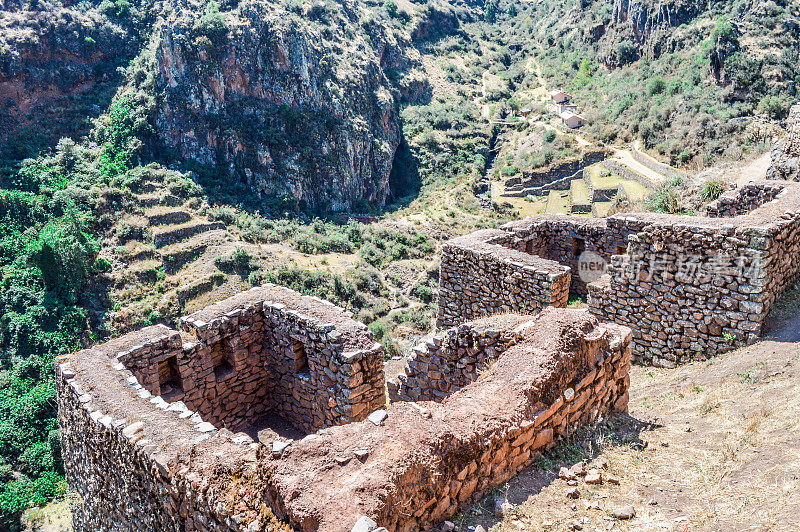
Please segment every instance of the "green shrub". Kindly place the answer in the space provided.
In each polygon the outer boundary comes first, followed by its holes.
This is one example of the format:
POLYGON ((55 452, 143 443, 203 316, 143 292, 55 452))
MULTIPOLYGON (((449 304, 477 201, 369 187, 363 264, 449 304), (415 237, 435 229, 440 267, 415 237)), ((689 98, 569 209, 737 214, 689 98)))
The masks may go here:
POLYGON ((701 191, 701 197, 706 201, 713 201, 717 199, 724 193, 725 189, 725 185, 723 181, 719 179, 715 179, 710 181, 704 185, 701 191))
POLYGON ((218 42, 227 35, 228 30, 227 23, 224 16, 220 11, 220 4, 214 0, 210 0, 205 7, 202 15, 196 25, 196 30, 207 37, 213 42, 218 42))
POLYGON ((648 95, 653 96, 661 94, 665 92, 666 88, 666 83, 663 78, 657 77, 650 80, 647 85, 647 89, 648 95))

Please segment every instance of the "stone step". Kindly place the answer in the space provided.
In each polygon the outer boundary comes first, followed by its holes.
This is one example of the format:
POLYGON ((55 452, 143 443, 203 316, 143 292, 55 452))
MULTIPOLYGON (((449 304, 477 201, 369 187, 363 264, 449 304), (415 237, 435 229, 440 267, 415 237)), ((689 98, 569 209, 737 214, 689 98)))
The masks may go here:
POLYGON ((180 206, 183 202, 181 199, 173 195, 163 191, 154 192, 136 195, 139 205, 143 207, 166 206, 180 206))
POLYGON ((185 224, 177 226, 172 226, 167 229, 153 231, 153 242, 157 249, 182 241, 186 240, 197 234, 226 228, 225 224, 221 222, 209 222, 204 220, 196 219, 190 221, 185 224))
POLYGON ((191 220, 192 214, 186 211, 178 209, 164 209, 158 207, 144 214, 150 226, 171 225, 178 225, 183 224, 191 220))

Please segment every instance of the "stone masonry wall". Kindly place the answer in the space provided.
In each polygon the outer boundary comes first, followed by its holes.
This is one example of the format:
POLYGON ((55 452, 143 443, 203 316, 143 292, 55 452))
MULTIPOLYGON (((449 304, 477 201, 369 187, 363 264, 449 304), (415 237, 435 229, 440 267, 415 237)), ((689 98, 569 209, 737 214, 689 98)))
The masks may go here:
POLYGON ((298 300, 307 303, 298 311, 290 308, 298 294, 280 287, 270 286, 251 290, 182 319, 183 339, 176 330, 169 333, 172 340, 169 350, 144 345, 121 355, 118 359, 129 368, 148 391, 172 401, 182 401, 213 423, 234 430, 240 430, 270 411, 274 411, 298 427, 307 431, 359 419, 385 404, 382 351, 379 344, 370 341, 366 329, 347 331, 360 339, 362 348, 355 349, 345 344, 334 322, 349 319, 328 302, 307 298, 298 300), (172 378, 165 378, 165 364, 174 366, 172 378), (304 314, 302 310, 314 310, 322 319, 304 314))
POLYGON ((451 327, 466 321, 493 314, 508 312, 532 313, 548 306, 566 306, 569 294, 569 271, 565 266, 505 247, 511 235, 504 231, 496 230, 483 230, 470 235, 449 241, 443 247, 440 274, 438 327, 451 327))
POLYGON ((272 511, 261 501, 247 511, 233 512, 227 501, 241 498, 233 478, 240 482, 242 470, 253 465, 257 445, 247 434, 234 434, 271 409, 308 431, 335 424, 360 420, 386 403, 382 350, 363 325, 352 320, 350 314, 329 303, 270 285, 244 292, 183 319, 184 333, 162 326, 149 327, 103 344, 56 360, 59 419, 67 480, 76 497, 72 518, 76 531, 113 529, 136 530, 277 530, 264 526, 272 511), (208 490, 209 472, 193 473, 191 462, 212 445, 215 471, 219 471, 221 457, 235 461, 231 475, 218 490, 234 489, 232 494, 218 498, 208 490), (304 366, 297 367, 298 342, 304 346, 304 366), (191 464, 178 467, 177 462, 186 460, 191 464))
POLYGON ((785 188, 778 183, 754 183, 745 185, 740 188, 729 191, 720 196, 717 200, 707 205, 706 212, 709 217, 731 217, 746 214, 759 207, 775 199, 785 188))
POLYGON ((702 360, 756 339, 761 332, 766 316, 782 293, 799 277, 800 190, 784 181, 781 193, 775 194, 775 183, 755 183, 727 194, 709 208, 710 213, 748 213, 732 218, 704 218, 641 214, 628 216, 646 222, 645 229, 630 237, 627 255, 613 257, 606 277, 590 285, 590 309, 602 319, 628 325, 634 330, 634 356, 639 362, 668 367, 689 360, 702 360), (761 200, 768 203, 756 206, 761 200))
POLYGON ((349 531, 364 514, 392 531, 420 530, 450 516, 490 488, 503 483, 576 428, 627 406, 630 331, 615 325, 601 325, 585 310, 547 309, 535 318, 490 318, 488 327, 519 338, 519 342, 502 353, 487 376, 452 394, 446 403, 398 403, 364 421, 326 428, 277 450, 238 433, 213 425, 181 401, 170 402, 149 392, 117 357, 141 361, 134 353, 178 348, 176 332, 164 327, 150 327, 75 354, 59 357, 56 363, 59 415, 67 478, 73 493, 73 522, 76 532, 100 530, 158 531, 349 531))
MULTIPOLYGON (((643 213, 616 215, 601 221, 554 215, 537 216, 511 223, 501 228, 508 236, 492 233, 493 242, 570 268, 569 292, 572 296, 588 294, 590 310, 602 319, 629 326, 633 329, 635 359, 641 363, 669 366, 688 360, 703 359, 755 340, 760 334, 767 315, 779 297, 800 275, 800 186, 792 182, 759 181, 726 193, 707 207, 711 218, 643 213), (587 262, 578 260, 583 252, 593 251, 608 263, 607 275, 587 285, 580 274, 587 262)), ((440 303, 449 312, 447 325, 476 318, 469 304, 452 300, 463 297, 458 290, 444 290, 440 296, 440 303)), ((464 268, 445 251, 442 260, 442 270, 452 285, 467 277, 473 285, 479 284, 474 268, 464 268)), ((483 284, 492 285, 498 281, 490 271, 480 271, 483 284)), ((492 301, 478 304, 487 316, 492 309, 492 301)), ((502 300, 506 308, 497 312, 520 309, 502 300)))
MULTIPOLYGON (((478 323, 470 322, 450 329, 413 349, 413 355, 408 358, 404 373, 400 374, 397 379, 387 381, 389 396, 392 401, 433 401, 440 402, 459 389, 477 379, 480 373, 503 352, 518 341, 521 337, 520 333, 511 329, 502 330, 493 323, 498 320, 487 318, 478 323)), ((514 319, 514 316, 503 316, 502 320, 506 323, 514 319)), ((518 322, 526 318, 518 317, 518 322)))
POLYGON ((457 513, 488 490, 506 482, 576 428, 627 408, 629 380, 630 330, 612 324, 602 325, 586 311, 550 308, 522 326, 515 320, 509 325, 521 333, 520 341, 501 354, 486 377, 464 386, 442 403, 401 402, 392 404, 385 417, 376 423, 362 422, 332 428, 290 446, 278 460, 262 464, 275 489, 271 496, 285 502, 279 514, 298 530, 348 530, 362 514, 391 531, 421 531, 457 513), (313 482, 304 481, 295 473, 302 468, 313 482))
POLYGON ((623 253, 626 247, 628 235, 635 231, 635 227, 626 230, 626 226, 617 226, 615 231, 609 231, 607 219, 594 219, 562 215, 544 215, 505 225, 502 229, 513 233, 514 237, 510 245, 515 249, 547 259, 569 267, 571 272, 570 297, 585 297, 587 293, 586 283, 581 276, 579 261, 581 255, 585 252, 594 252, 608 262, 612 255, 623 253))

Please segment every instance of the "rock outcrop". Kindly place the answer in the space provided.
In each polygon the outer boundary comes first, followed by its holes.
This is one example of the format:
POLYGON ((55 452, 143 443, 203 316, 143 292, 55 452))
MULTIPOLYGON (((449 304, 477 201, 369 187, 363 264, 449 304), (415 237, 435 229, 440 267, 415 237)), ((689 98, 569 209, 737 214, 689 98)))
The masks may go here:
POLYGON ((672 0, 660 2, 649 0, 614 0, 611 21, 606 35, 605 52, 601 58, 606 65, 613 68, 629 63, 643 57, 651 59, 674 50, 676 44, 673 39, 673 29, 693 19, 708 8, 708 2, 696 2, 685 0, 672 0))
POLYGON ((184 158, 217 168, 227 177, 242 181, 262 196, 291 198, 314 209, 332 211, 384 205, 390 196, 389 176, 400 137, 397 90, 386 77, 389 70, 407 71, 413 64, 395 33, 379 24, 358 23, 362 14, 354 4, 318 4, 299 15, 262 0, 242 4, 233 12, 218 14, 222 28, 180 13, 166 21, 155 34, 159 100, 155 127, 161 140, 184 158))
POLYGON ((6 2, 0 12, 0 143, 5 144, 8 139, 26 126, 34 125, 34 135, 45 135, 54 142, 61 135, 73 135, 90 122, 77 119, 69 114, 81 106, 86 111, 98 100, 98 89, 109 91, 113 95, 116 68, 125 60, 134 56, 138 50, 130 18, 108 18, 99 7, 89 5, 71 6, 69 2, 58 2, 51 0, 36 2, 6 2))
POLYGON ((796 105, 791 109, 787 123, 787 135, 776 144, 771 154, 772 162, 767 174, 768 179, 800 181, 800 105, 796 105))

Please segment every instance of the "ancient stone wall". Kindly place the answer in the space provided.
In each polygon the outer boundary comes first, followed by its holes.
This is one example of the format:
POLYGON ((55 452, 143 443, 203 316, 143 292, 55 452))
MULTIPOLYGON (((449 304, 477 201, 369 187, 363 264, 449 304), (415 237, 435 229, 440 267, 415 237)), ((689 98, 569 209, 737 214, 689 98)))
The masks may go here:
POLYGON ((746 214, 759 207, 773 200, 784 190, 784 186, 777 183, 767 183, 751 183, 723 194, 715 201, 706 206, 706 212, 709 217, 731 217, 746 214))
POLYGON ((289 447, 279 460, 261 464, 275 487, 274 497, 286 502, 279 514, 300 530, 347 530, 363 514, 392 531, 418 531, 452 516, 488 490, 506 482, 576 428, 617 411, 627 410, 630 354, 630 330, 612 324, 602 325, 585 310, 549 309, 521 326, 515 318, 509 326, 520 331, 520 341, 501 354, 486 376, 457 390, 443 403, 400 402, 392 404, 384 419, 345 425, 328 429, 289 447), (296 472, 304 469, 307 479, 302 479, 296 472))
MULTIPOLYGON (((501 320, 508 327, 501 330, 492 318, 486 318, 477 323, 469 322, 450 329, 426 342, 414 347, 412 356, 408 358, 404 372, 395 379, 386 381, 391 401, 441 401, 459 389, 477 379, 480 373, 503 352, 518 341, 522 335, 507 325, 515 318, 506 314, 501 320)), ((525 317, 517 317, 521 322, 525 317)))
POLYGON ((592 148, 585 151, 579 158, 545 168, 531 171, 524 171, 522 178, 511 178, 506 181, 506 187, 512 189, 538 187, 563 178, 568 176, 572 176, 581 171, 583 168, 604 160, 612 152, 603 148, 592 148))
POLYGON ((251 290, 182 319, 183 339, 177 331, 164 332, 171 340, 166 349, 162 344, 141 346, 120 355, 119 360, 133 371, 140 383, 152 393, 174 401, 182 401, 213 423, 234 430, 240 430, 268 411, 274 411, 298 427, 310 431, 326 426, 360 419, 386 402, 383 388, 382 351, 379 344, 369 341, 367 329, 355 330, 349 325, 348 333, 360 341, 359 349, 347 344, 333 320, 343 321, 348 318, 330 303, 308 298, 297 300, 297 294, 287 289, 271 286, 251 290), (306 313, 291 308, 303 302, 306 313))
POLYGON ((702 360, 756 339, 761 332, 767 315, 778 298, 797 279, 800 272, 798 234, 800 230, 800 190, 794 185, 785 182, 780 185, 765 183, 755 183, 726 194, 708 208, 711 214, 725 216, 735 212, 740 216, 721 218, 678 217, 666 215, 639 214, 627 216, 645 223, 641 231, 630 237, 627 255, 613 257, 606 277, 589 285, 591 310, 602 319, 631 326, 634 331, 634 356, 639 362, 667 367, 690 360, 702 360))
POLYGON ((566 306, 569 294, 569 270, 564 266, 504 246, 512 235, 501 230, 483 230, 470 235, 449 241, 443 247, 440 273, 438 327, 451 327, 479 317, 506 312, 532 313, 548 306, 566 306))
POLYGON ((177 456, 193 456, 203 441, 213 436, 230 448, 233 457, 249 452, 254 441, 246 434, 233 434, 258 422, 261 415, 272 411, 305 431, 360 420, 386 403, 382 348, 372 338, 365 326, 352 320, 350 314, 329 303, 270 285, 247 291, 183 319, 183 333, 161 325, 143 329, 107 343, 57 360, 59 415, 67 479, 78 500, 73 513, 76 530, 96 530, 119 526, 127 530, 263 530, 249 522, 232 522, 216 508, 214 501, 194 496, 198 489, 197 483, 177 484, 167 463, 177 456))
MULTIPOLYGON (((61 434, 68 482, 74 494, 73 521, 76 532, 115 529, 135 531, 326 531, 350 530, 363 515, 392 530, 420 530, 450 516, 490 488, 502 484, 577 427, 627 407, 630 332, 622 326, 602 325, 585 310, 548 309, 535 317, 494 317, 472 327, 519 340, 499 356, 486 376, 455 391, 445 403, 397 403, 373 413, 368 420, 326 428, 299 440, 269 446, 211 423, 181 401, 170 402, 153 394, 137 380, 137 373, 154 386, 146 361, 160 359, 159 351, 184 349, 189 335, 160 326, 143 329, 91 349, 57 358, 56 376, 61 434), (127 369, 121 359, 131 363, 134 371, 127 369)), ((242 306, 237 302, 195 318, 191 327, 207 340, 224 336, 207 316, 242 306)), ((336 328, 352 340, 343 322, 336 328)), ((182 386, 188 391, 189 375, 183 374, 182 386)), ((348 349, 356 346, 343 339, 348 349)))
POLYGON ((627 230, 624 224, 618 225, 614 231, 609 231, 607 219, 594 219, 561 215, 545 215, 505 225, 502 229, 513 233, 514 237, 509 244, 513 248, 569 267, 571 275, 569 292, 571 297, 585 297, 587 293, 586 283, 581 275, 592 272, 581 272, 580 256, 585 252, 593 252, 608 262, 612 255, 625 252, 628 235, 635 231, 635 228, 627 230))
POLYGON ((642 174, 633 171, 626 166, 619 163, 612 159, 605 159, 602 164, 605 168, 612 173, 617 175, 624 179, 635 181, 650 189, 656 189, 660 184, 654 182, 642 174))
MULTIPOLYGON (((711 218, 643 213, 634 213, 596 220, 554 215, 537 216, 509 224, 492 236, 494 242, 569 268, 569 291, 572 296, 583 296, 588 292, 590 310, 601 318, 631 327, 634 335, 634 357, 641 363, 669 366, 688 360, 703 359, 755 340, 760 334, 767 315, 779 297, 800 276, 800 234, 800 186, 792 182, 761 181, 752 183, 725 194, 707 207, 711 218), (585 252, 593 252, 608 263, 606 276, 587 284, 587 267, 593 262, 579 259, 585 252)), ((445 290, 440 295, 440 304, 450 312, 448 325, 475 318, 469 305, 456 301, 463 297, 458 290, 445 290)), ((457 257, 443 252, 442 266, 451 284, 458 285, 462 269, 457 257)), ((504 300, 504 311, 519 312, 518 302, 504 300)), ((488 272, 482 272, 484 285, 494 284, 498 279, 488 272)), ((474 268, 463 270, 476 285, 474 268)), ((493 304, 484 302, 480 307, 487 315, 493 304)))
POLYGON ((666 164, 662 163, 643 153, 636 149, 632 149, 630 152, 634 160, 657 173, 674 180, 681 180, 687 177, 684 173, 666 164))

